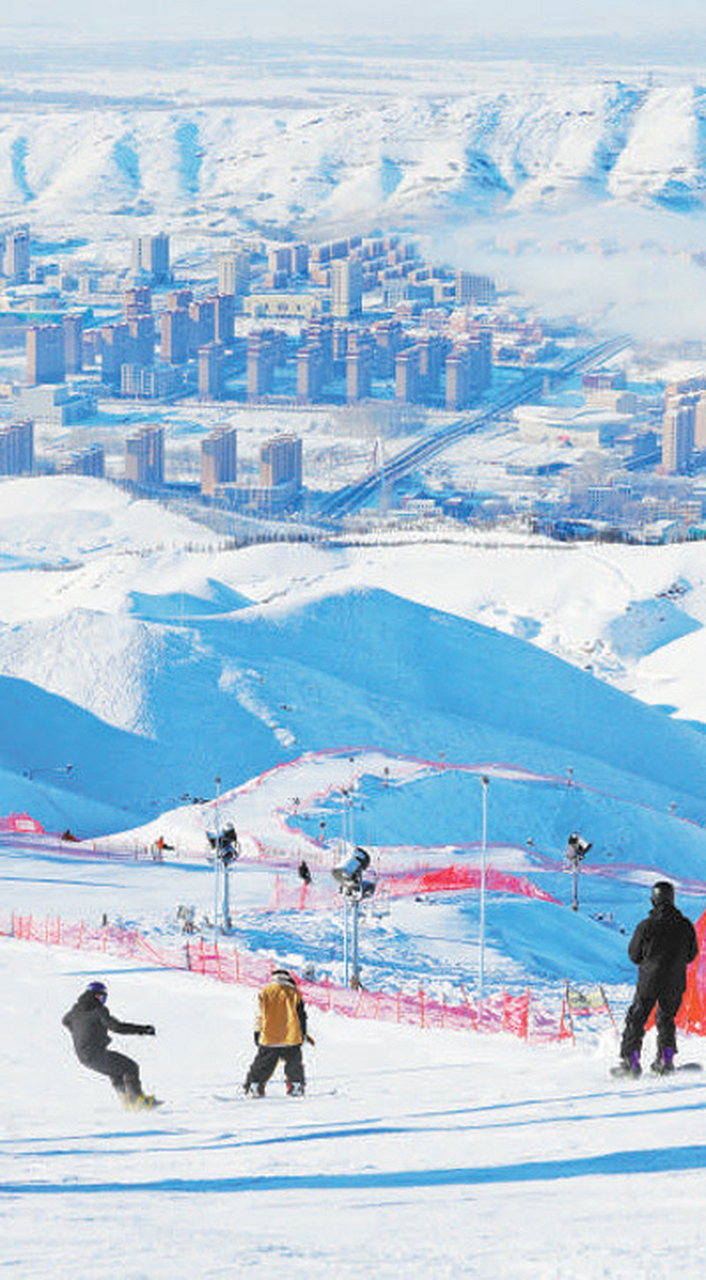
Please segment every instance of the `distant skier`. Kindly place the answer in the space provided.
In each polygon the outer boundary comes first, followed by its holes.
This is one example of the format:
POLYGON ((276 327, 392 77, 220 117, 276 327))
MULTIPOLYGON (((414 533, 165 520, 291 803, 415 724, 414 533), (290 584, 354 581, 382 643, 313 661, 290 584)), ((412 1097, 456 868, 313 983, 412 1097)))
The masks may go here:
POLYGON ((627 1012, 621 1045, 621 1059, 618 1073, 637 1075, 641 1074, 640 1055, 647 1020, 656 1004, 657 1055, 651 1069, 659 1074, 673 1072, 676 1049, 675 1021, 686 987, 686 969, 698 956, 698 943, 693 925, 675 906, 673 884, 662 880, 653 886, 651 893, 652 908, 648 916, 638 924, 628 947, 628 954, 633 963, 640 967, 634 998, 627 1012))
POLYGON ((298 875, 306 886, 310 885, 312 881, 312 877, 310 869, 306 861, 302 859, 298 867, 298 875))
POLYGON ((143 1094, 138 1065, 130 1058, 107 1047, 110 1042, 109 1031, 125 1035, 156 1035, 154 1026, 122 1022, 112 1016, 106 1006, 107 988, 101 981, 92 981, 63 1018, 62 1023, 71 1033, 76 1054, 82 1064, 99 1073, 108 1076, 125 1105, 137 1109, 156 1105, 155 1097, 143 1094))
POLYGON ((287 1093, 293 1096, 304 1095, 305 1079, 302 1055, 303 1041, 313 1042, 307 1033, 307 1016, 303 1000, 293 975, 285 967, 273 970, 272 981, 261 990, 258 996, 258 1015, 254 1037, 258 1050, 248 1072, 244 1085, 245 1092, 264 1097, 266 1083, 270 1078, 279 1060, 283 1059, 287 1093))

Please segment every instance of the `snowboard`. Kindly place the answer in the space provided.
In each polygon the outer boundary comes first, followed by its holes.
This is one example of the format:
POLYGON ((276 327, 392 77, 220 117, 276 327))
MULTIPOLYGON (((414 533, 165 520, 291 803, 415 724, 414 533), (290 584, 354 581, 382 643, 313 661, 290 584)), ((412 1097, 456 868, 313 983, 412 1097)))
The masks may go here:
POLYGON ((649 1069, 639 1074, 627 1072, 619 1065, 614 1066, 610 1070, 611 1075, 618 1078, 633 1080, 638 1080, 642 1078, 653 1079, 663 1079, 680 1073, 689 1072, 699 1072, 703 1070, 702 1064, 695 1061, 687 1061, 687 1062, 676 1064, 671 1072, 656 1072, 649 1069))

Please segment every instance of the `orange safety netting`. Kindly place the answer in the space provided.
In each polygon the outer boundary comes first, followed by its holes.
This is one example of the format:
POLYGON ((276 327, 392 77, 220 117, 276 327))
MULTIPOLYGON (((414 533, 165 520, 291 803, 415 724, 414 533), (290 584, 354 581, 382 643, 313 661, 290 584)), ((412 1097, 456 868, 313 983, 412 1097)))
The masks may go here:
POLYGON ((706 1035, 706 912, 704 912, 695 925, 699 949, 699 954, 696 960, 687 970, 687 988, 676 1021, 678 1028, 701 1035, 706 1035))
MULTIPOLYGON (((339 986, 329 981, 315 982, 301 978, 298 982, 305 1000, 310 1006, 344 1015, 439 1029, 462 1029, 483 1032, 504 1032, 528 1041, 545 1042, 562 1040, 567 1034, 556 1011, 541 1002, 527 989, 520 994, 493 992, 480 1001, 470 998, 460 985, 461 1003, 449 1003, 445 996, 431 997, 421 987, 413 992, 376 992, 339 986)), ((266 957, 189 936, 182 942, 153 942, 135 930, 113 925, 92 926, 82 922, 67 922, 58 917, 41 920, 13 913, 7 925, 0 927, 0 933, 23 940, 129 957, 139 956, 161 967, 188 971, 222 981, 258 988, 271 979, 273 961, 266 957)))
MULTIPOLYGON (((442 868, 421 872, 386 875, 380 878, 380 882, 392 897, 398 896, 473 889, 481 889, 481 870, 461 864, 452 864, 442 868)), ((541 889, 525 877, 517 876, 488 867, 485 874, 485 888, 495 892, 506 892, 544 901, 557 901, 552 895, 541 889)))
POLYGON ((45 834, 44 829, 38 821, 26 813, 11 813, 4 816, 0 816, 0 832, 45 834))

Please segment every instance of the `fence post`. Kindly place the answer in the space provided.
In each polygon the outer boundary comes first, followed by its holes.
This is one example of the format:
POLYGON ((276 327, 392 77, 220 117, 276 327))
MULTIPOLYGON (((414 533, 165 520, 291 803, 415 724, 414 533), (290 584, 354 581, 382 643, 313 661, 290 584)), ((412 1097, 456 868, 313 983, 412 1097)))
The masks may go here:
POLYGON ((425 1026, 425 1016, 424 993, 423 989, 420 987, 419 991, 420 1013, 420 1025, 423 1029, 425 1026))

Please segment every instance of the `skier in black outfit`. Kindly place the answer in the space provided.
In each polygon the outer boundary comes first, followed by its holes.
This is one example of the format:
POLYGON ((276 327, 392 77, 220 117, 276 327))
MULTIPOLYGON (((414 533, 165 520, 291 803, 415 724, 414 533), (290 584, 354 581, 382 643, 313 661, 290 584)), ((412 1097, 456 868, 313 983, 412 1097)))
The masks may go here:
POLYGON ((71 1033, 76 1054, 82 1064, 99 1073, 108 1076, 126 1106, 141 1107, 154 1105, 156 1100, 143 1094, 138 1065, 130 1058, 107 1047, 110 1042, 109 1031, 127 1035, 155 1035, 155 1028, 151 1025, 122 1022, 112 1016, 106 1006, 107 990, 102 982, 93 980, 62 1019, 63 1024, 71 1033))
POLYGON ((629 958, 640 968, 634 998, 627 1012, 621 1045, 621 1068, 627 1074, 640 1075, 640 1054, 647 1021, 656 1003, 657 1055, 651 1069, 659 1074, 673 1071, 676 1046, 675 1020, 686 988, 686 968, 698 956, 698 943, 693 925, 675 906, 673 884, 662 880, 654 885, 651 894, 652 909, 647 917, 638 924, 628 947, 629 958))

